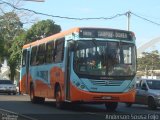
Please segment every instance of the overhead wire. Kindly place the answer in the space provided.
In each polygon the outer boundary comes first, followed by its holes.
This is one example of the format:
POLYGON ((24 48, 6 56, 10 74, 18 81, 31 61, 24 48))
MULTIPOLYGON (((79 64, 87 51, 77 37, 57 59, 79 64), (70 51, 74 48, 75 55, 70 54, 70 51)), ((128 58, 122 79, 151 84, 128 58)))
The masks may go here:
POLYGON ((132 12, 131 13, 131 14, 137 17, 149 22, 154 24, 160 26, 160 23, 158 23, 148 19, 136 14, 132 12))
POLYGON ((95 17, 91 18, 80 18, 70 17, 62 16, 54 15, 43 13, 28 9, 24 8, 19 8, 15 6, 10 3, 6 2, 2 0, 0 0, 0 4, 6 4, 11 7, 17 10, 22 11, 28 11, 33 13, 36 14, 50 17, 63 19, 74 20, 107 20, 116 18, 122 16, 127 16, 127 14, 131 14, 134 15, 134 16, 149 22, 158 26, 160 26, 160 23, 155 22, 151 20, 136 14, 130 11, 120 14, 117 14, 113 16, 109 17, 97 17, 93 18, 95 17))
POLYGON ((23 11, 22 10, 31 12, 35 14, 42 15, 55 18, 67 19, 74 20, 92 20, 105 19, 103 20, 111 19, 125 15, 126 13, 121 14, 117 14, 113 16, 109 17, 102 17, 88 18, 76 18, 72 17, 60 16, 53 15, 39 12, 32 10, 24 8, 19 8, 11 4, 12 3, 5 2, 1 0, 0 1, 2 2, 0 4, 6 4, 11 7, 17 10, 23 11))

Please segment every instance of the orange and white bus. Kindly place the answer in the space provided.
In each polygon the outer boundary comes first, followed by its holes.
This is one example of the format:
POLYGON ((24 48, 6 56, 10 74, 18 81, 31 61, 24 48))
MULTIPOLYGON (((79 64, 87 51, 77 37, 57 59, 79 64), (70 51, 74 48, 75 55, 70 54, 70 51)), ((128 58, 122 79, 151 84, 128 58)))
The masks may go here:
POLYGON ((104 103, 108 111, 114 111, 117 107, 119 102, 125 102, 130 103, 134 102, 135 98, 135 90, 136 68, 136 54, 135 37, 133 32, 121 30, 105 28, 90 28, 85 27, 81 28, 75 28, 50 36, 25 45, 23 47, 22 60, 21 64, 22 64, 20 76, 20 92, 25 93, 30 95, 31 102, 35 103, 38 102, 44 102, 46 98, 56 99, 56 106, 60 108, 67 102, 94 103, 104 103))

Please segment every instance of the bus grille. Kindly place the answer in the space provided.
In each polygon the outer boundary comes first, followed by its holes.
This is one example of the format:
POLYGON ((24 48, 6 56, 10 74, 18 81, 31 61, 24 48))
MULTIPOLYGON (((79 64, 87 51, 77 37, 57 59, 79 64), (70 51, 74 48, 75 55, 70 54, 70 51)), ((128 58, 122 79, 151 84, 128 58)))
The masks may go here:
POLYGON ((90 80, 90 81, 93 85, 100 86, 119 86, 125 81, 115 80, 90 80))

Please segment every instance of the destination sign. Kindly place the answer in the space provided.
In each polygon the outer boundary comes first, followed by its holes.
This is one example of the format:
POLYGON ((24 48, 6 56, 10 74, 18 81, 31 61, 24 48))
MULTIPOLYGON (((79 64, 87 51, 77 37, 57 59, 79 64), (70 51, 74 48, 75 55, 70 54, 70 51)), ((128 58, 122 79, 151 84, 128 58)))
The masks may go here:
POLYGON ((133 40, 134 35, 133 37, 131 33, 132 32, 117 30, 103 29, 81 29, 80 32, 80 37, 83 38, 102 38, 111 39, 130 40, 128 41, 133 40))

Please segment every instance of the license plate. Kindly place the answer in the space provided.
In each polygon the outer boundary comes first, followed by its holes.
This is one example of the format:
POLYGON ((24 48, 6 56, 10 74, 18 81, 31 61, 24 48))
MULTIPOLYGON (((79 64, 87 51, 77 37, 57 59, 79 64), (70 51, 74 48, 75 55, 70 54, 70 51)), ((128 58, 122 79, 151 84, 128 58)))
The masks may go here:
POLYGON ((103 96, 102 99, 107 100, 111 100, 113 98, 110 96, 103 96))

